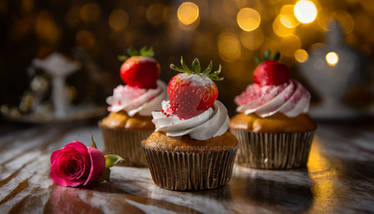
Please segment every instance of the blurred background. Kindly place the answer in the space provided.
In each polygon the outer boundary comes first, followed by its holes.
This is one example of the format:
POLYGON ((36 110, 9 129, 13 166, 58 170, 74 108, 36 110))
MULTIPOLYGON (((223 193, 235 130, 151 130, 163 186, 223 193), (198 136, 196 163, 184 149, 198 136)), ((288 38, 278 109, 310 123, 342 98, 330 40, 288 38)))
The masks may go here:
POLYGON ((2 114, 9 118, 21 118, 25 115, 52 111, 58 102, 53 102, 53 96, 67 96, 67 105, 80 106, 86 105, 106 107, 105 98, 111 94, 114 87, 120 83, 119 70, 121 64, 117 59, 117 55, 123 54, 128 47, 140 48, 145 45, 152 46, 155 52, 155 58, 161 63, 161 79, 167 82, 175 73, 168 68, 170 63, 178 63, 182 55, 189 64, 197 56, 204 67, 212 59, 216 67, 222 63, 225 80, 217 83, 220 93, 219 97, 227 106, 231 115, 235 114, 234 97, 243 91, 249 83, 253 82, 252 75, 256 65, 253 57, 262 55, 265 50, 280 51, 282 62, 290 66, 293 77, 303 83, 313 94, 311 113, 318 118, 344 119, 370 116, 374 114, 373 92, 374 86, 374 3, 370 0, 291 0, 222 0, 172 1, 160 0, 156 1, 142 0, 131 1, 121 0, 94 1, 83 0, 0 0, 0 36, 1 40, 0 59, 0 102, 2 114), (59 79, 48 70, 59 69, 67 72, 65 76, 59 79), (57 86, 65 92, 54 94, 52 88, 57 86))

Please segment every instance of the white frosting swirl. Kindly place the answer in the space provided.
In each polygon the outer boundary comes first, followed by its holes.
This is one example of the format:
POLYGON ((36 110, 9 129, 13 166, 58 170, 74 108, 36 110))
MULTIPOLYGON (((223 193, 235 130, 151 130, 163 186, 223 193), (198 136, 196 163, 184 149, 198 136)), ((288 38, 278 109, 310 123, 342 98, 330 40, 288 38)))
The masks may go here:
POLYGON ((161 104, 162 100, 166 99, 166 92, 167 94, 166 85, 162 81, 158 80, 156 89, 146 89, 136 88, 126 85, 120 85, 115 88, 113 92, 113 96, 108 97, 106 101, 110 106, 108 107, 108 111, 113 112, 117 112, 123 110, 127 112, 129 116, 133 116, 138 113, 140 115, 144 116, 148 116, 152 115, 152 111, 157 111, 161 109, 161 104))
POLYGON ((235 101, 239 104, 237 111, 247 114, 255 113, 261 117, 267 117, 273 115, 278 112, 282 113, 290 117, 294 117, 309 110, 309 106, 311 95, 299 82, 292 80, 288 82, 280 85, 270 86, 260 86, 256 84, 249 85, 245 92, 238 96, 235 101))
MULTIPOLYGON (((213 137, 219 136, 225 133, 229 126, 229 119, 226 107, 219 101, 217 100, 212 107, 200 114, 187 120, 179 119, 177 115, 170 115, 166 116, 163 112, 152 112, 153 119, 152 121, 156 127, 156 131, 160 131, 165 132, 167 136, 175 137, 180 136, 189 135, 192 139, 199 140, 206 140, 213 137)), ((169 101, 162 101, 162 107, 164 112, 168 112, 169 101)))

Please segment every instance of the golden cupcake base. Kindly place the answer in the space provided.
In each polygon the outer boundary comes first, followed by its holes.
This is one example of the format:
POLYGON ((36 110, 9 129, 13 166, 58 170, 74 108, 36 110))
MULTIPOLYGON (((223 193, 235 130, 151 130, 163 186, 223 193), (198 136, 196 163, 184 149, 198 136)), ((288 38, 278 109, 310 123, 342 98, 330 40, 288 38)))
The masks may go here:
POLYGON ((194 152, 188 151, 169 151, 143 147, 150 171, 154 183, 162 188, 178 191, 194 191, 210 189, 215 189, 228 183, 231 177, 237 150, 237 147, 233 147, 228 149, 209 151, 194 152))
POLYGON ((239 141, 239 149, 236 162, 240 165, 252 168, 263 169, 291 169, 305 167, 307 162, 310 149, 314 133, 314 131, 289 133, 286 132, 282 133, 258 133, 240 129, 231 129, 231 132, 236 136, 239 141))
POLYGON ((114 128, 108 128, 99 124, 103 136, 104 144, 104 154, 114 154, 119 155, 124 159, 124 163, 120 165, 125 166, 146 167, 147 165, 141 145, 141 142, 149 136, 154 130, 134 130, 114 128))

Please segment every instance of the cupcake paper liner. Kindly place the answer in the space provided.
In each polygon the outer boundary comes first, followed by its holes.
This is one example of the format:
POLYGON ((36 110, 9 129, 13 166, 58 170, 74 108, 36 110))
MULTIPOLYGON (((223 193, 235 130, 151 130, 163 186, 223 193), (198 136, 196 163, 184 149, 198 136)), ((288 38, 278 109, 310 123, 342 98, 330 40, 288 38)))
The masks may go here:
POLYGON ((211 189, 215 189, 228 183, 231 177, 237 149, 237 147, 219 151, 203 151, 199 152, 167 151, 147 148, 143 147, 150 171, 154 183, 162 188, 180 191, 189 191, 211 189))
POLYGON ((314 131, 290 133, 260 133, 250 132, 246 130, 231 129, 231 132, 238 138, 239 144, 239 149, 236 161, 239 164, 247 167, 261 169, 288 169, 305 167, 307 162, 311 144, 313 139, 314 131))
POLYGON ((104 144, 104 154, 116 154, 121 156, 125 160, 122 166, 130 166, 143 167, 147 166, 147 165, 141 145, 141 142, 149 136, 154 130, 136 130, 116 129, 100 126, 101 131, 103 136, 104 144))

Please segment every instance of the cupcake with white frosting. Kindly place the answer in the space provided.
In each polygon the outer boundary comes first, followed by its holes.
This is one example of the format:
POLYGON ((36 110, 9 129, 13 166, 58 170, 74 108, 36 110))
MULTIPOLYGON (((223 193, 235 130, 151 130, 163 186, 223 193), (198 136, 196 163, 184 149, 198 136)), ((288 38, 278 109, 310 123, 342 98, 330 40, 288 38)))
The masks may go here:
POLYGON ((154 182, 161 187, 172 190, 184 191, 210 189, 217 188, 224 185, 230 180, 237 149, 238 142, 234 135, 228 131, 229 125, 229 119, 226 107, 220 101, 216 100, 218 96, 218 90, 213 80, 222 80, 219 76, 221 67, 216 71, 212 71, 212 63, 202 72, 198 59, 195 59, 192 64, 192 69, 188 68, 181 59, 182 68, 171 65, 172 69, 182 72, 171 79, 168 86, 168 93, 170 101, 162 101, 162 111, 157 111, 152 113, 154 123, 156 130, 143 142, 143 146, 150 171, 154 182))
POLYGON ((161 110, 161 103, 167 96, 166 85, 158 79, 160 71, 160 67, 157 61, 152 57, 153 53, 152 49, 143 48, 138 52, 134 50, 128 51, 131 57, 126 60, 121 67, 120 75, 122 79, 126 84, 117 86, 113 91, 113 95, 107 98, 109 115, 99 122, 100 127, 103 135, 105 153, 111 153, 118 154, 126 160, 124 165, 131 166, 146 166, 146 161, 141 146, 141 141, 148 137, 154 131, 155 127, 152 121, 152 112, 161 110))
MULTIPOLYGON (((238 114, 231 119, 230 124, 230 130, 239 140, 240 148, 238 153, 237 162, 242 165, 254 168, 267 169, 287 169, 305 167, 307 160, 314 132, 316 128, 316 124, 307 113, 308 112, 311 95, 300 83, 295 80, 290 79, 290 73, 287 66, 278 62, 279 54, 276 53, 273 60, 265 59, 256 69, 254 75, 255 83, 249 85, 245 91, 235 98, 238 114)), ((270 56, 269 51, 265 56, 270 56)))

